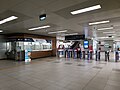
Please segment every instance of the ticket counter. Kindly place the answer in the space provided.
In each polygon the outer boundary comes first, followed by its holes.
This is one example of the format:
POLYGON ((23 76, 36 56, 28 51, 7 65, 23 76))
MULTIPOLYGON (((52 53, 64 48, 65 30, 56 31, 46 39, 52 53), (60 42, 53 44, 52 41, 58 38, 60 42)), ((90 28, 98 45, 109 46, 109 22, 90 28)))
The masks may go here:
MULTIPOLYGON (((52 37, 40 36, 30 35, 26 35, 21 37, 19 36, 10 37, 8 40, 10 41, 7 41, 7 48, 8 46, 7 50, 10 52, 14 50, 14 58, 10 58, 12 59, 19 60, 20 55, 22 55, 22 60, 25 60, 25 57, 23 56, 26 56, 20 53, 20 54, 19 56, 19 52, 25 52, 27 49, 27 51, 31 51, 31 55, 30 57, 31 59, 35 59, 43 57, 54 56, 56 55, 56 38, 52 37)), ((11 57, 10 55, 9 57, 11 57)))

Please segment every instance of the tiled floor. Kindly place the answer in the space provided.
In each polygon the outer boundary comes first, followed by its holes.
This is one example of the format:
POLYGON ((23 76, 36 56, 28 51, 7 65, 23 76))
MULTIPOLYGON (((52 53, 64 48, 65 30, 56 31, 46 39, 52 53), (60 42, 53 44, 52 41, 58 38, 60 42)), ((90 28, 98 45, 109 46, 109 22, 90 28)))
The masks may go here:
POLYGON ((92 60, 93 61, 74 59, 76 60, 70 59, 66 59, 64 58, 60 59, 54 57, 50 58, 44 58, 32 61, 33 62, 29 64, 19 63, 21 62, 5 61, 6 60, 0 61, 0 90, 120 90, 120 62, 117 63, 113 62, 98 61, 92 60))

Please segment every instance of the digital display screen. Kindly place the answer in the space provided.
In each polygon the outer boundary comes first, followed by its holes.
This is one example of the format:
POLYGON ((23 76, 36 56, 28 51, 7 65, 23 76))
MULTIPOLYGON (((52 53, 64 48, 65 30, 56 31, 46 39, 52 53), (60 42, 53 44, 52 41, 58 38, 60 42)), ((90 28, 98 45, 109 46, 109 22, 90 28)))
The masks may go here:
POLYGON ((65 36, 65 40, 84 40, 85 39, 85 35, 72 35, 68 36, 65 36))
POLYGON ((89 48, 89 41, 85 40, 84 43, 84 48, 87 49, 89 48))

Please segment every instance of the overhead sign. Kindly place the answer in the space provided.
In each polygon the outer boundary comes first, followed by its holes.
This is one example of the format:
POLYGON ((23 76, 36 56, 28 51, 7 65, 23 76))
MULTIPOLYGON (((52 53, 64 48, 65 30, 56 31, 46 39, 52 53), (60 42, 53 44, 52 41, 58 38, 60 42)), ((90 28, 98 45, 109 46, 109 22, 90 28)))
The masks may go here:
POLYGON ((85 39, 85 35, 72 35, 68 36, 65 36, 65 40, 84 40, 85 39))

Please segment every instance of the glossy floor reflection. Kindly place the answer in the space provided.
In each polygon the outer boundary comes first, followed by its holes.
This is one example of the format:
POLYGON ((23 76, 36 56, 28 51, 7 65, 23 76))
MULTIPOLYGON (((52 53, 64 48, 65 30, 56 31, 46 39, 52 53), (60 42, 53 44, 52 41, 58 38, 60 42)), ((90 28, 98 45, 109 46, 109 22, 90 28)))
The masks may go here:
POLYGON ((116 63, 117 62, 113 62, 97 61, 93 60, 89 61, 87 60, 71 59, 67 59, 63 58, 59 59, 59 58, 52 57, 50 58, 46 58, 38 59, 31 62, 33 63, 28 64, 24 64, 24 62, 21 62, 5 61, 6 60, 0 61, 0 90, 120 90, 120 62, 116 63))

